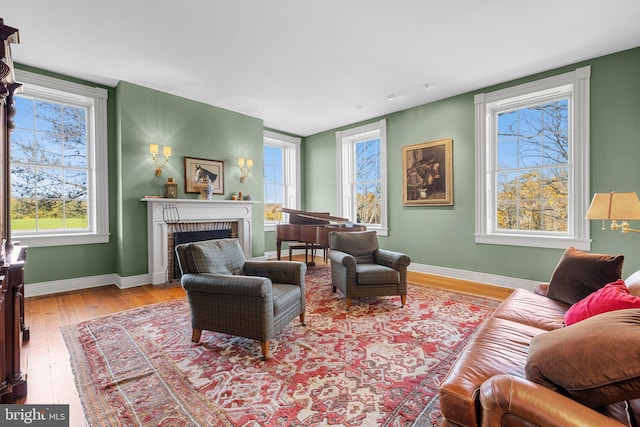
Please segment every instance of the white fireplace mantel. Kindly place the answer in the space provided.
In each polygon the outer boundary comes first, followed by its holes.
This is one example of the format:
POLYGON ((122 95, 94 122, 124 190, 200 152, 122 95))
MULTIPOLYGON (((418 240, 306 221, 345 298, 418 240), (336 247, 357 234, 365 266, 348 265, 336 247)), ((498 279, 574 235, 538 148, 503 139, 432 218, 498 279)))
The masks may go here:
POLYGON ((147 207, 148 237, 148 266, 153 284, 161 284, 167 281, 166 275, 168 263, 168 232, 166 220, 175 220, 175 212, 177 211, 180 223, 191 223, 233 221, 238 222, 238 238, 246 258, 252 258, 252 235, 251 231, 252 209, 252 204, 260 202, 252 201, 184 199, 151 198, 147 197, 140 200, 148 203, 147 207))

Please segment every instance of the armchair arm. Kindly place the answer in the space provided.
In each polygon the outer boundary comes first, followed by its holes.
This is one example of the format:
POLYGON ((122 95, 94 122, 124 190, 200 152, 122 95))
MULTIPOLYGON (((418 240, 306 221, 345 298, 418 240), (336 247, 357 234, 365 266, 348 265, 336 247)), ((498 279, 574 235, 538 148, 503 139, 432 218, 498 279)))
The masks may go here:
POLYGON ((409 256, 403 253, 383 249, 379 249, 376 253, 376 263, 392 268, 399 271, 401 267, 406 267, 412 262, 409 256))
POLYGON ((347 253, 336 250, 330 249, 328 253, 328 257, 331 261, 346 266, 344 267, 355 269, 356 263, 356 259, 351 255, 347 253))
POLYGON ((522 425, 535 425, 553 427, 582 427, 586 426, 603 427, 621 427, 620 423, 550 389, 522 378, 511 375, 496 375, 484 382, 480 389, 480 400, 482 407, 482 426, 498 426, 503 425, 503 418, 508 417, 511 425, 519 425, 513 421, 522 420, 522 425))
POLYGON ((267 278, 236 275, 228 275, 208 273, 200 273, 198 274, 186 274, 182 276, 181 281, 183 288, 188 292, 192 291, 209 293, 214 294, 241 295, 256 297, 264 297, 270 295, 272 290, 272 282, 267 278))
POLYGON ((260 276, 269 278, 272 282, 284 284, 294 284, 300 286, 304 285, 306 270, 306 264, 302 262, 292 261, 246 261, 244 265, 244 273, 248 276, 260 276))

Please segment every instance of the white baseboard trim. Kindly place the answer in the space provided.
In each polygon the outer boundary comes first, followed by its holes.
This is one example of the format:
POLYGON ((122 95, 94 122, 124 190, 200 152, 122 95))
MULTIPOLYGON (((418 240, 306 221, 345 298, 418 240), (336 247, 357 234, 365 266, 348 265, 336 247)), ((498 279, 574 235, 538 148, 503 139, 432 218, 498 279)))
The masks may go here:
POLYGON ((532 290, 541 282, 531 280, 491 274, 450 268, 423 264, 411 263, 409 266, 409 271, 446 277, 475 282, 512 289, 521 288, 532 290))
MULTIPOLYGON (((103 275, 26 284, 24 288, 25 297, 32 297, 103 286, 112 284, 122 289, 144 285, 152 283, 151 274, 144 274, 132 276, 122 277, 117 274, 107 274, 103 275)), ((447 277, 509 288, 523 288, 532 290, 540 283, 537 281, 490 274, 422 264, 412 263, 409 267, 410 271, 447 277)), ((276 259, 276 251, 266 252, 264 257, 257 257, 253 259, 276 259)))
POLYGON ((105 274, 107 275, 92 276, 44 282, 25 284, 24 289, 25 298, 46 295, 76 290, 85 289, 109 285, 114 285, 121 289, 129 288, 143 285, 151 283, 150 275, 146 274, 126 277, 122 277, 116 274, 105 274))

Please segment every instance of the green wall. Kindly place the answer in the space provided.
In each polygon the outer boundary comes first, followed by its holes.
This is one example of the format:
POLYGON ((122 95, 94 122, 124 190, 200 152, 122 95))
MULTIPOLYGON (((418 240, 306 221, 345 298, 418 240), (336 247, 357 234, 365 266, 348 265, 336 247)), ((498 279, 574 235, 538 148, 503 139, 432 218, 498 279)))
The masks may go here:
MULTIPOLYGON (((122 153, 118 160, 118 167, 120 179, 118 205, 119 233, 118 240, 122 242, 118 257, 118 273, 123 277, 147 273, 147 204, 139 200, 146 195, 161 195, 168 177, 174 177, 178 184, 179 198, 199 198, 197 194, 184 194, 184 156, 225 161, 224 195, 214 195, 213 199, 230 199, 230 194, 242 191, 260 202, 263 197, 262 172, 263 156, 263 124, 261 120, 128 83, 122 81, 117 87, 119 134, 119 145, 122 153), (162 146, 168 145, 172 147, 172 156, 161 177, 156 177, 149 149, 149 143, 156 143, 162 146), (243 185, 239 180, 238 157, 253 158, 254 167, 243 185)), ((264 251, 262 205, 256 204, 253 210, 253 255, 262 255, 264 251)))
MULTIPOLYGON (((541 281, 548 280, 563 250, 479 244, 474 241, 475 206, 474 95, 569 71, 584 65, 591 65, 591 192, 626 191, 640 191, 640 170, 637 165, 640 154, 640 47, 571 66, 409 109, 387 116, 388 193, 389 197, 389 237, 380 237, 381 247, 407 252, 415 263, 541 281), (454 184, 454 205, 443 207, 403 207, 402 202, 401 148, 405 146, 449 137, 453 138, 454 184)), ((335 129, 305 138, 305 209, 336 212, 335 195, 336 181, 336 152, 335 129)), ((593 222, 591 226, 593 252, 622 253, 626 256, 624 274, 628 275, 640 268, 640 234, 623 235, 600 230, 601 224, 593 222)), ((364 123, 357 123, 340 129, 350 128, 364 123)))
MULTIPOLYGON (((535 280, 547 280, 561 255, 561 250, 475 244, 474 239, 474 95, 568 71, 580 66, 591 65, 591 192, 640 191, 640 169, 636 166, 640 155, 640 47, 545 73, 435 102, 386 116, 388 135, 389 236, 380 238, 382 247, 408 252, 415 263, 535 280), (449 137, 454 139, 454 205, 446 207, 402 207, 401 150, 403 146, 449 137)), ((213 197, 223 199, 240 190, 259 201, 263 199, 262 140, 263 122, 258 119, 121 81, 117 88, 109 88, 109 187, 111 240, 107 244, 30 248, 26 270, 26 284, 112 274, 128 277, 147 273, 147 241, 146 204, 139 199, 145 195, 160 195, 167 176, 178 179, 179 197, 196 198, 195 194, 184 195, 183 156, 223 160, 225 164, 225 195, 213 197), (155 177, 148 143, 173 146, 173 155, 161 178, 155 177), (254 158, 254 168, 244 184, 240 184, 236 161, 238 156, 254 158)), ((302 167, 303 209, 336 212, 336 190, 335 129, 305 138, 302 145, 302 167)), ((600 224, 592 222, 593 252, 625 253, 625 276, 640 268, 640 234, 625 235, 600 230, 600 224)), ((253 213, 253 256, 275 249, 274 233, 263 233, 262 204, 255 204, 253 213)), ((20 68, 73 81, 77 80, 17 64, 20 68)))

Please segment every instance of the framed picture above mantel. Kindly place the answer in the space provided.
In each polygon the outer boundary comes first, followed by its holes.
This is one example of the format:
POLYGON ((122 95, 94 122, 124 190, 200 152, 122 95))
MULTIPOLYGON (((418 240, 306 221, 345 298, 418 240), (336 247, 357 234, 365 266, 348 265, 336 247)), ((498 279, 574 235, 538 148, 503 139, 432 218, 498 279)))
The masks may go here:
POLYGON ((224 161, 190 157, 184 156, 185 182, 185 193, 200 193, 200 185, 205 177, 208 177, 209 181, 213 186, 213 194, 224 194, 224 161))
POLYGON ((403 169, 403 206, 424 206, 453 205, 453 177, 452 138, 433 141, 402 147, 403 169))

